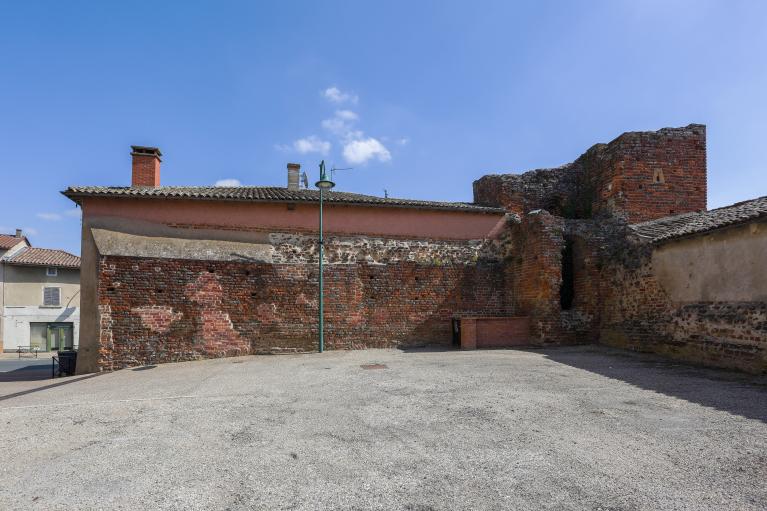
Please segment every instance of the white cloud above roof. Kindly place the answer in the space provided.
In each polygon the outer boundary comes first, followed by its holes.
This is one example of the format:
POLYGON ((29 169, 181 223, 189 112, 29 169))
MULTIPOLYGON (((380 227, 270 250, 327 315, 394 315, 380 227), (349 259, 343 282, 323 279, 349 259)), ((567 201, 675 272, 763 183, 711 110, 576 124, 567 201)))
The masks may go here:
POLYGON ((354 123, 358 120, 359 116, 355 112, 348 110, 337 110, 332 118, 325 119, 321 122, 321 126, 326 130, 338 136, 346 137, 351 131, 354 123))
POLYGON ((331 148, 331 143, 322 139, 312 134, 311 136, 299 139, 293 142, 293 148, 298 152, 302 154, 313 153, 318 153, 323 155, 327 155, 331 148))
POLYGON ((349 140, 344 146, 343 155, 346 161, 350 164, 364 164, 373 159, 383 162, 391 161, 391 155, 388 149, 378 140, 371 137, 349 140))
POLYGON ((328 100, 334 103, 340 104, 344 103, 357 104, 359 97, 355 94, 341 91, 337 86, 331 86, 324 90, 322 94, 328 100))
POLYGON ((237 179, 232 178, 228 178, 226 179, 222 179, 215 182, 214 186, 219 187, 234 187, 241 186, 241 182, 237 179))

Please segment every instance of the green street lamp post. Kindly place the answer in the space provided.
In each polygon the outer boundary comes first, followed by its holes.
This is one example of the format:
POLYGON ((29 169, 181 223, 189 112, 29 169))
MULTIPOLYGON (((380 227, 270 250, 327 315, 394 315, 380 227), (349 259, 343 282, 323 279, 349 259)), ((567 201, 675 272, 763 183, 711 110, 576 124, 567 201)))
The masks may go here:
POLYGON ((323 284, 323 266, 324 250, 323 227, 323 191, 332 189, 335 185, 332 181, 327 179, 324 160, 320 164, 320 180, 314 184, 319 190, 319 351, 321 354, 324 350, 324 307, 323 284))

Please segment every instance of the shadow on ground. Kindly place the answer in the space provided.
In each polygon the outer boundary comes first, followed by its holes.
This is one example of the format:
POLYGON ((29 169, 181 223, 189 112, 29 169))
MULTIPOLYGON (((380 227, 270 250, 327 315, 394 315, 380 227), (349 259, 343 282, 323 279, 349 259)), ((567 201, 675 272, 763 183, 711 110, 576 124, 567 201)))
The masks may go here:
POLYGON ((542 354, 553 361, 627 383, 634 386, 733 414, 767 423, 767 378, 738 372, 698 367, 655 356, 598 346, 582 346, 523 350, 542 354))
POLYGON ((52 379, 52 362, 50 358, 44 359, 22 359, 0 360, 0 382, 36 381, 48 379, 52 379))
POLYGON ((58 387, 77 382, 82 380, 89 379, 103 374, 105 373, 92 373, 86 375, 71 377, 61 380, 50 380, 54 383, 40 387, 37 387, 4 395, 0 395, 0 401, 3 401, 22 396, 58 387))

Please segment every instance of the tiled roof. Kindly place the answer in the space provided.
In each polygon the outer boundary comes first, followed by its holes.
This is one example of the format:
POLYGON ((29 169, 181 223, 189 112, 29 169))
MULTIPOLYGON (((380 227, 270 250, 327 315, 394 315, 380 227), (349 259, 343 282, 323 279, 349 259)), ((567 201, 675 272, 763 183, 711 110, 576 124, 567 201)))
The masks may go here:
POLYGON ((2 261, 7 264, 11 264, 28 266, 44 266, 66 268, 80 268, 80 258, 62 250, 38 248, 28 248, 21 251, 9 258, 2 261))
POLYGON ((15 235, 0 234, 0 250, 9 249, 24 241, 25 238, 16 237, 15 235))
MULTIPOLYGON (((151 198, 260 202, 319 202, 319 191, 303 189, 299 190, 291 190, 281 187, 253 187, 249 186, 233 187, 160 187, 155 188, 133 187, 100 187, 88 186, 84 187, 74 186, 61 193, 76 202, 83 197, 151 198)), ((324 194, 324 201, 329 203, 355 205, 465 211, 489 213, 504 213, 502 208, 480 206, 473 203, 429 201, 379 197, 339 191, 331 191, 324 194)))
POLYGON ((767 196, 704 212, 682 214, 636 224, 631 226, 639 235, 649 238, 654 242, 660 242, 701 233, 767 216, 767 196))

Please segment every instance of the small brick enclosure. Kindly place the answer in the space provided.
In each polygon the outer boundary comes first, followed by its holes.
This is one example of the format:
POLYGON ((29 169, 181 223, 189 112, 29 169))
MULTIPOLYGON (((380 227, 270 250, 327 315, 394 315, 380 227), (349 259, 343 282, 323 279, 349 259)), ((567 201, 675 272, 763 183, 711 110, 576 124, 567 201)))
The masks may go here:
MULTIPOLYGON (((463 348, 595 343, 653 352, 696 363, 760 372, 767 369, 767 278, 759 274, 767 244, 767 198, 706 212, 706 127, 692 123, 688 127, 625 133, 608 143, 595 145, 569 165, 517 174, 487 175, 475 181, 473 204, 384 198, 331 190, 325 197, 325 332, 327 349, 455 345, 454 319, 460 319, 463 348)), ((299 165, 288 164, 288 187, 160 187, 160 150, 135 146, 131 187, 71 187, 63 193, 83 207, 81 330, 79 372, 119 369, 137 365, 233 355, 316 351, 318 334, 318 191, 298 188, 299 165)))

